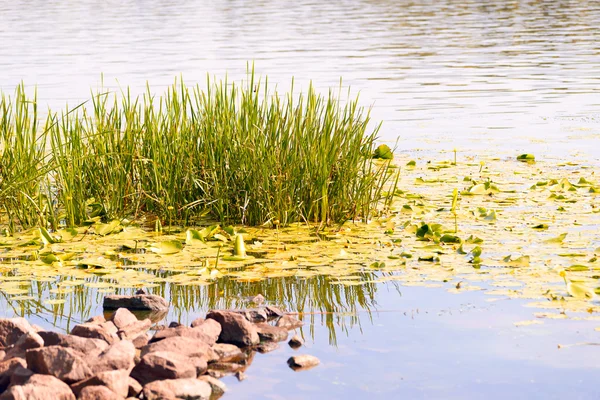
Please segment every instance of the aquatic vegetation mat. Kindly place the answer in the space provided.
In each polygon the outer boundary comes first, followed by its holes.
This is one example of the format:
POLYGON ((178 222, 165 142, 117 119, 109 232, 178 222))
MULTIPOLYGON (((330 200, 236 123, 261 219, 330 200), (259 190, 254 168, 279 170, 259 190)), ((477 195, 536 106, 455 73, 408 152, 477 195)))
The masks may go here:
MULTIPOLYGON (((312 317, 317 310, 333 329, 336 314, 353 314, 359 309, 376 310, 376 291, 384 285, 409 286, 437 287, 458 294, 469 291, 483 291, 491 302, 525 298, 538 324, 546 318, 596 318, 600 308, 596 300, 599 272, 600 185, 595 176, 597 166, 574 162, 518 161, 517 155, 495 159, 471 159, 460 161, 411 160, 395 157, 399 176, 388 214, 365 223, 349 221, 339 226, 324 227, 317 224, 297 223, 285 227, 273 225, 257 227, 206 225, 194 229, 174 226, 149 229, 128 221, 91 221, 88 226, 54 231, 36 228, 0 238, 0 291, 17 311, 35 310, 64 317, 65 310, 86 319, 91 304, 105 293, 131 293, 140 287, 167 297, 179 312, 217 307, 234 307, 245 304, 245 297, 262 293, 269 303, 312 317)), ((516 320, 517 327, 531 324, 516 320)))

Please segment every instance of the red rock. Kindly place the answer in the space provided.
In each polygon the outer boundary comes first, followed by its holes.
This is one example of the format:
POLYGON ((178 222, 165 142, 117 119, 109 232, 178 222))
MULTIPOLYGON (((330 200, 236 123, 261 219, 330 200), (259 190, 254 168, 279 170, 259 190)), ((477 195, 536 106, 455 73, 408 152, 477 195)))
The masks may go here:
POLYGON ((112 322, 108 321, 100 324, 87 323, 81 324, 74 327, 71 332, 72 335, 88 338, 92 338, 104 340, 109 344, 113 344, 120 340, 117 334, 118 331, 115 325, 112 322))
POLYGON ((243 371, 245 369, 243 365, 235 363, 227 363, 217 362, 215 363, 211 363, 209 367, 209 370, 214 371, 218 371, 227 375, 230 375, 235 373, 239 371, 243 371))
POLYGON ((284 329, 290 330, 298 328, 304 325, 304 323, 289 315, 284 315, 277 321, 276 326, 279 327, 286 328, 284 329))
POLYGON ((34 374, 27 381, 24 385, 18 385, 12 386, 0 396, 0 400, 76 400, 75 396, 67 384, 52 376, 48 375, 34 374))
POLYGON ((211 385, 203 380, 193 379, 171 379, 167 380, 155 381, 144 386, 143 391, 144 399, 149 400, 182 399, 209 400, 212 392, 211 385))
POLYGON ((29 370, 29 369, 21 367, 22 366, 17 366, 14 370, 10 376, 10 385, 12 386, 17 385, 21 385, 25 384, 28 379, 33 375, 34 375, 33 371, 29 370))
POLYGON ((220 362, 238 362, 246 360, 246 354, 240 350, 237 346, 229 344, 222 343, 218 343, 213 346, 213 351, 216 353, 217 357, 220 362))
POLYGON ((295 370, 302 370, 309 369, 319 364, 320 360, 314 356, 308 355, 300 355, 289 358, 287 362, 290 367, 295 370))
POLYGON ((116 370, 112 371, 107 371, 101 372, 85 380, 72 384, 71 388, 75 395, 79 396, 83 389, 90 386, 104 386, 120 397, 123 398, 128 396, 129 388, 129 370, 116 370))
POLYGON ((248 300, 252 303, 259 305, 265 302, 265 298, 262 294, 258 294, 258 295, 249 298, 248 300))
POLYGON ((220 342, 233 344, 241 346, 249 346, 258 344, 260 340, 255 326, 241 315, 234 312, 214 310, 207 313, 207 319, 215 319, 221 326, 222 330, 219 339, 220 342))
POLYGON ((33 327, 23 318, 19 317, 17 318, 11 318, 7 319, 3 318, 0 318, 0 345, 6 347, 15 344, 21 336, 31 331, 34 331, 33 327))
POLYGON ((93 339, 72 335, 66 335, 48 331, 42 331, 38 333, 44 341, 45 346, 54 346, 56 345, 72 349, 80 352, 86 354, 86 356, 92 358, 98 355, 108 347, 108 343, 106 341, 99 339, 93 339))
POLYGON ((140 394, 142 390, 142 386, 138 381, 131 377, 128 377, 128 396, 136 398, 140 394))
POLYGON ((266 322, 268 318, 267 317, 267 313, 265 309, 253 308, 248 309, 234 310, 227 310, 225 311, 237 313, 241 315, 249 321, 254 323, 259 322, 266 322))
POLYGON ((216 343, 219 337, 222 330, 221 326, 215 319, 209 319, 197 324, 193 327, 194 330, 199 331, 205 334, 209 339, 208 343, 212 345, 216 343))
POLYGON ((145 346, 149 343, 149 338, 147 334, 145 333, 140 334, 140 335, 133 339, 132 344, 133 342, 135 349, 140 349, 145 346))
POLYGON ((24 350, 43 347, 44 345, 44 341, 42 337, 37 333, 33 331, 31 331, 19 337, 21 338, 15 343, 15 347, 24 350))
POLYGON ((36 373, 52 375, 65 382, 70 383, 86 379, 93 375, 85 359, 83 354, 68 348, 57 346, 49 346, 49 347, 27 350, 26 355, 27 367, 36 373))
POLYGON ((106 320, 104 316, 100 315, 96 316, 94 316, 85 321, 87 323, 100 324, 106 322, 106 320))
POLYGON ((119 308, 111 315, 110 319, 117 328, 117 329, 121 329, 128 325, 132 324, 138 321, 137 317, 126 308, 119 308))
POLYGON ((215 320, 210 320, 214 324, 219 325, 219 332, 215 336, 215 331, 210 332, 210 328, 208 329, 203 328, 205 325, 194 328, 183 326, 173 328, 169 328, 158 331, 150 341, 152 343, 171 337, 186 337, 203 341, 210 346, 217 342, 216 341, 220 332, 220 326, 215 320), (205 333, 209 330, 209 334, 205 333))
POLYGON ((103 305, 104 309, 111 309, 126 308, 132 310, 151 310, 155 311, 168 310, 169 306, 168 302, 164 298, 154 295, 140 294, 132 296, 118 295, 110 295, 104 297, 103 305))
POLYGON ((191 327, 195 327, 199 325, 205 321, 205 319, 203 318, 197 318, 191 322, 191 327))
POLYGON ((167 351, 191 357, 205 357, 208 361, 216 359, 216 356, 210 345, 201 340, 185 337, 178 336, 174 337, 170 337, 154 343, 151 343, 141 349, 141 353, 142 357, 146 354, 159 351, 167 351))
POLYGON ((0 392, 4 391, 8 386, 11 380, 11 376, 14 374, 17 369, 25 369, 27 365, 25 359, 21 358, 12 358, 5 361, 0 362, 0 392))
POLYGON ((79 400, 123 400, 125 397, 119 396, 105 386, 87 386, 82 390, 77 398, 79 400))
POLYGON ((220 380, 207 375, 202 376, 198 377, 198 381, 199 380, 206 382, 211 386, 212 394, 214 396, 221 396, 225 393, 227 392, 227 388, 225 384, 221 381, 220 380))
POLYGON ((138 320, 120 329, 117 334, 122 339, 132 340, 141 335, 146 333, 150 327, 151 327, 152 323, 150 319, 146 319, 142 320, 138 320))
POLYGON ((278 342, 287 340, 288 332, 286 328, 278 327, 274 326, 264 323, 257 323, 256 326, 259 337, 261 341, 269 341, 278 342))
POLYGON ((190 357, 191 362, 194 366, 196 369, 196 376, 199 376, 204 374, 207 370, 208 366, 206 358, 202 357, 190 357))
POLYGON ((134 361, 136 350, 132 342, 127 340, 123 340, 110 346, 104 351, 94 360, 89 363, 95 373, 104 371, 121 370, 129 371, 135 366, 134 361))
POLYGON ((196 369, 189 357, 176 353, 165 351, 160 351, 147 354, 142 357, 140 361, 131 372, 131 377, 135 379, 143 385, 156 380, 190 378, 196 378, 196 369))

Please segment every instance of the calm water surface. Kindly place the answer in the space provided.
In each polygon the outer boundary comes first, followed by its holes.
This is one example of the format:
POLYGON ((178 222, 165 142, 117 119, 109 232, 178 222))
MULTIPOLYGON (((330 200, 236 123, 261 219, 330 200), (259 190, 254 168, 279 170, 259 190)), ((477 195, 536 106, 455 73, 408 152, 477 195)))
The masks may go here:
MULTIPOLYGON (((400 150, 438 157, 456 147, 463 153, 497 155, 531 152, 539 158, 584 159, 595 165, 600 165, 600 29, 600 1, 337 1, 333 2, 291 1, 90 1, 12 1, 0 2, 0 90, 10 93, 21 80, 30 86, 37 85, 40 99, 55 109, 84 100, 102 82, 113 91, 128 85, 139 94, 147 81, 158 94, 180 74, 189 83, 203 83, 207 74, 243 79, 248 61, 284 91, 293 76, 304 89, 311 79, 320 91, 338 85, 340 78, 373 109, 374 120, 383 120, 381 139, 392 143, 400 136, 400 150)), ((379 285, 367 302, 348 306, 352 316, 316 317, 304 330, 310 353, 320 357, 323 365, 309 372, 293 373, 284 364, 291 351, 285 346, 270 354, 257 356, 243 383, 227 378, 231 398, 505 398, 598 398, 598 347, 581 346, 558 350, 557 344, 597 341, 589 322, 548 321, 542 326, 514 328, 513 322, 532 316, 517 300, 488 303, 480 292, 456 296, 439 289, 400 288, 379 285)), ((42 325, 68 326, 68 318, 54 319, 51 313, 40 312, 33 318, 42 325)), ((189 313, 172 312, 168 319, 189 320, 209 306, 201 302, 189 313)), ((294 295, 285 300, 290 308, 300 307, 294 295)), ((85 313, 101 312, 92 300, 85 313)), ((2 312, 10 316, 14 311, 3 301, 2 312)), ((309 303, 305 311, 320 309, 309 303)))

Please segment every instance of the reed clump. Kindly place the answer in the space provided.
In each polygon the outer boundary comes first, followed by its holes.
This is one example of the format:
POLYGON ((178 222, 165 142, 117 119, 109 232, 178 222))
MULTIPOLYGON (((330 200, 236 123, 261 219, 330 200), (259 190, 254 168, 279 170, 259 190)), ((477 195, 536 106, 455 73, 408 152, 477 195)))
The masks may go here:
POLYGON ((204 216, 222 221, 254 225, 272 222, 283 224, 300 221, 329 223, 371 218, 381 203, 384 187, 389 181, 389 162, 371 161, 378 128, 369 130, 369 112, 358 105, 358 97, 342 102, 332 91, 326 96, 318 94, 311 85, 305 93, 290 92, 282 96, 270 90, 267 79, 261 81, 250 72, 247 80, 239 84, 208 78, 206 88, 175 82, 162 97, 155 97, 149 88, 142 96, 132 97, 128 89, 117 94, 102 92, 93 94, 89 102, 59 113, 49 111, 44 125, 38 123, 36 99, 27 100, 23 86, 18 88, 14 99, 3 95, 0 104, 0 205, 7 220, 24 226, 79 226, 92 217, 136 219, 149 214, 160 218, 163 222, 188 224, 204 216))

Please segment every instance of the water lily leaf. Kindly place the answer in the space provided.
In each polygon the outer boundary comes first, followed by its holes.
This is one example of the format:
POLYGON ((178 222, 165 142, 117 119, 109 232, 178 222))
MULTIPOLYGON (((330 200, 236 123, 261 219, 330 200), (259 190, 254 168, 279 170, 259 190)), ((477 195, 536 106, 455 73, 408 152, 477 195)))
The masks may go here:
POLYGON ((416 162, 415 160, 411 160, 405 165, 408 167, 414 167, 416 166, 416 162))
POLYGON ((546 224, 542 224, 544 223, 540 224, 539 224, 532 227, 532 229, 541 230, 546 230, 550 227, 546 224))
POLYGON ((518 161, 527 162, 531 162, 535 161, 535 156, 532 154, 522 154, 516 157, 518 161))
POLYGON ((596 297, 595 291, 580 282, 569 281, 567 284, 567 291, 572 297, 584 300, 588 300, 596 297))
POLYGON ((384 159, 388 160, 393 159, 393 153, 390 147, 384 144, 382 144, 376 148, 374 153, 373 156, 374 159, 384 159))
POLYGON ((568 267, 565 268, 566 271, 574 272, 581 271, 589 271, 590 269, 590 267, 585 265, 581 265, 575 264, 577 265, 572 265, 568 267))
POLYGON ((40 237, 45 246, 52 244, 59 243, 61 239, 53 237, 44 227, 40 227, 39 230, 40 237))
POLYGON ((152 244, 149 249, 153 252, 159 254, 174 254, 179 252, 183 250, 183 245, 180 241, 176 240, 168 240, 157 243, 152 244))
POLYGON ((219 233, 217 233, 212 236, 212 238, 213 238, 220 241, 224 242, 228 242, 230 240, 227 237, 219 233))
POLYGON ((503 259, 504 262, 513 267, 528 267, 530 264, 530 256, 526 255, 513 259, 512 256, 513 255, 509 255, 503 259))
POLYGON ((462 240, 457 236, 452 235, 448 234, 444 234, 440 239, 440 242, 445 243, 450 243, 457 244, 462 243, 462 240))
POLYGON ((190 246, 194 245, 203 244, 205 243, 205 239, 199 231, 193 229, 189 229, 186 231, 186 235, 185 244, 190 246))
POLYGON ((113 220, 106 224, 99 223, 94 226, 95 232, 95 233, 101 236, 105 236, 113 233, 120 232, 123 228, 120 221, 118 220, 113 220))
POLYGON ((559 235, 559 236, 545 240, 544 243, 553 244, 559 244, 563 243, 563 242, 566 237, 568 233, 563 233, 559 235))
POLYGON ((470 244, 481 244, 485 241, 484 240, 478 237, 472 235, 464 241, 467 243, 470 244))

